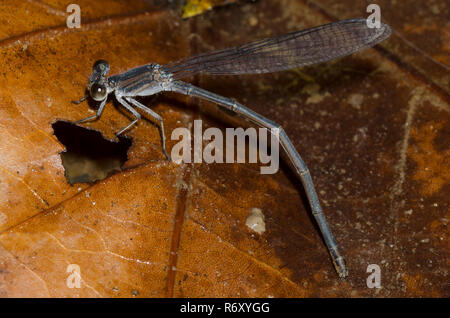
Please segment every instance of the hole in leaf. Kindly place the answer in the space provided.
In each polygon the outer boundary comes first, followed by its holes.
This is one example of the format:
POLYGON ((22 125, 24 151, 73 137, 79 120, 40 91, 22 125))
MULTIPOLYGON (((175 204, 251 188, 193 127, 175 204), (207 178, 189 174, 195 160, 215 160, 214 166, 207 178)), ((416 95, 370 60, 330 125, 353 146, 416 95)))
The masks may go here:
POLYGON ((104 138, 100 132, 93 130, 80 127, 72 123, 63 121, 58 121, 52 124, 55 136, 65 146, 66 150, 60 153, 63 165, 65 169, 65 176, 70 184, 92 182, 103 179, 114 172, 119 171, 127 159, 127 152, 132 143, 131 139, 125 137, 119 136, 119 142, 114 142, 104 138))

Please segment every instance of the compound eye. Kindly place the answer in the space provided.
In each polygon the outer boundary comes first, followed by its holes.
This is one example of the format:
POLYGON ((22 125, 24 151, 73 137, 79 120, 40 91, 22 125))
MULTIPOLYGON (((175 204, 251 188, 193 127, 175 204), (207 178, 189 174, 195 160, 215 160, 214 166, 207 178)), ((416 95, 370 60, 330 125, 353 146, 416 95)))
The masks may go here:
POLYGON ((100 84, 93 84, 90 89, 90 94, 92 98, 96 101, 101 101, 105 99, 107 94, 107 91, 105 86, 100 84))
POLYGON ((102 74, 106 74, 109 70, 109 64, 107 61, 103 60, 99 60, 94 63, 93 68, 94 71, 99 72, 102 74))

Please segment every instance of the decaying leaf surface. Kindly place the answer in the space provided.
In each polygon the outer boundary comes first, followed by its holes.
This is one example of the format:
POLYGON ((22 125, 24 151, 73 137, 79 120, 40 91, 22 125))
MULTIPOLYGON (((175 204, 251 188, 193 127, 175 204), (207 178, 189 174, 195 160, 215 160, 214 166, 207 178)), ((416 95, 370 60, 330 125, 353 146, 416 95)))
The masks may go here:
POLYGON ((183 18, 187 18, 204 13, 204 12, 212 9, 213 7, 238 2, 235 0, 188 0, 184 6, 183 9, 183 18))
MULTIPOLYGON (((329 22, 331 17, 339 19, 366 14, 363 3, 359 12, 348 11, 342 2, 318 1, 306 5, 301 1, 282 1, 233 6, 183 21, 178 11, 145 2, 99 1, 78 3, 87 19, 78 30, 65 28, 65 3, 21 1, 15 7, 5 4, 0 16, 9 21, 10 17, 25 16, 30 4, 37 7, 28 24, 20 19, 0 26, 3 71, 0 77, 0 296, 59 297, 212 297, 404 296, 447 296, 447 221, 449 216, 448 143, 449 104, 448 77, 439 63, 446 63, 445 31, 424 34, 394 18, 399 9, 382 4, 383 12, 399 33, 381 46, 337 61, 301 70, 261 76, 219 77, 195 77, 194 84, 235 99, 283 125, 310 168, 326 214, 348 261, 350 277, 343 281, 338 280, 311 216, 300 185, 285 166, 275 175, 260 176, 258 166, 239 164, 176 164, 167 162, 161 152, 158 128, 145 119, 126 134, 133 140, 125 170, 94 184, 68 185, 59 154, 64 149, 54 136, 51 124, 58 119, 74 121, 94 113, 86 103, 75 106, 69 102, 82 96, 93 62, 100 58, 110 61, 112 74, 149 62, 165 63, 192 54, 329 22), (255 207, 264 213, 266 231, 260 235, 248 228, 245 221, 255 207), (366 284, 368 264, 378 264, 382 271, 382 289, 368 289, 366 284), (430 58, 406 45, 405 38, 417 46, 426 38, 439 52, 430 58), (70 264, 80 268, 81 288, 69 288, 70 264), (219 25, 224 32, 211 32, 211 26, 219 25)), ((227 127, 230 120, 210 104, 172 94, 157 99, 152 108, 164 118, 169 152, 176 141, 169 140, 175 127, 191 127, 194 119, 202 119, 205 127, 227 127)), ((111 99, 99 121, 83 124, 110 137, 130 119, 111 99)), ((439 7, 434 14, 424 13, 437 26, 446 7, 439 7)), ((418 17, 410 23, 424 24, 418 17)))

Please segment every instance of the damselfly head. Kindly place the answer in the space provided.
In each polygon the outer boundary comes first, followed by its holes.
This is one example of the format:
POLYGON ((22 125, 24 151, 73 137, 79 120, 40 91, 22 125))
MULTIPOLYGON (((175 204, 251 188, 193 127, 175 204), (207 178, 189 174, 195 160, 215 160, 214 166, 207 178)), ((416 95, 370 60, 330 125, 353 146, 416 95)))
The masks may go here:
POLYGON ((100 74, 104 76, 106 75, 109 70, 109 64, 107 61, 103 60, 98 60, 94 63, 93 68, 93 72, 96 73, 100 74))
POLYGON ((88 90, 91 97, 96 101, 101 101, 105 99, 109 93, 106 75, 109 70, 109 65, 107 61, 103 60, 99 60, 94 63, 93 67, 93 71, 88 84, 88 90))

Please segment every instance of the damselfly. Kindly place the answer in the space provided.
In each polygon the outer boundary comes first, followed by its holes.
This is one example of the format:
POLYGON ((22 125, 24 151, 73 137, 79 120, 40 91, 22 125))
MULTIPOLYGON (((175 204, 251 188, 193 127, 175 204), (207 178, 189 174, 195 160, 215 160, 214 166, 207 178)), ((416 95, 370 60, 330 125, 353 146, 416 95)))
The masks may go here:
POLYGON ((136 117, 131 123, 117 132, 116 137, 127 130, 142 117, 135 109, 139 109, 158 121, 162 142, 162 150, 166 157, 170 160, 166 150, 163 120, 158 114, 135 99, 136 96, 147 96, 166 91, 170 91, 207 100, 237 114, 254 123, 270 130, 276 128, 279 132, 279 140, 304 187, 315 219, 323 236, 336 270, 340 277, 346 277, 348 272, 345 260, 327 222, 322 209, 308 168, 297 151, 289 138, 280 125, 264 117, 232 99, 218 95, 180 80, 200 73, 219 75, 223 74, 230 75, 264 73, 286 70, 327 61, 348 55, 379 43, 390 36, 391 30, 387 24, 381 23, 379 27, 370 28, 365 19, 349 19, 250 43, 243 46, 209 52, 164 65, 153 63, 137 67, 120 74, 107 77, 109 63, 101 59, 95 63, 88 82, 86 95, 75 103, 79 103, 89 97, 101 103, 96 114, 76 122, 80 123, 98 118, 102 113, 109 94, 113 92, 118 102, 136 117))

